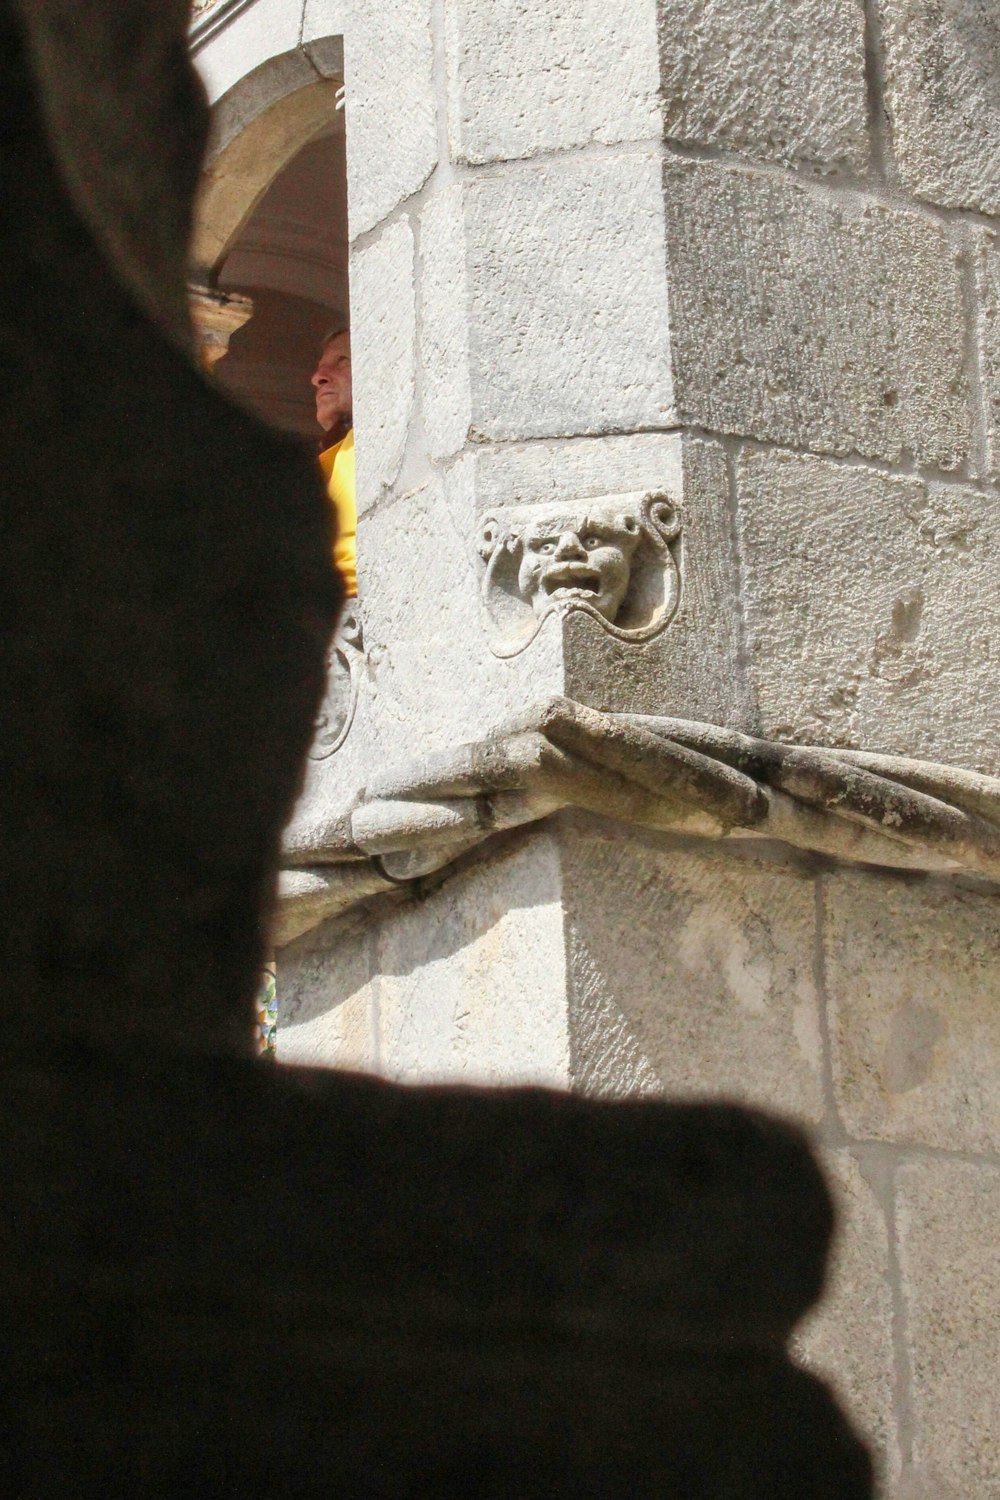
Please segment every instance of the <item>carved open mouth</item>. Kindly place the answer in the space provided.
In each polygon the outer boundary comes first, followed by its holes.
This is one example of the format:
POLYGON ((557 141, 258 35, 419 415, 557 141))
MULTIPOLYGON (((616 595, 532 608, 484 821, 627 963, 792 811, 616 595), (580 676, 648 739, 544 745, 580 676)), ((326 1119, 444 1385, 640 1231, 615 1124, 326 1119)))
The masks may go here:
POLYGON ((594 597, 600 593, 600 576, 597 571, 582 565, 569 564, 563 568, 548 570, 542 579, 542 586, 549 597, 554 599, 584 597, 594 597))

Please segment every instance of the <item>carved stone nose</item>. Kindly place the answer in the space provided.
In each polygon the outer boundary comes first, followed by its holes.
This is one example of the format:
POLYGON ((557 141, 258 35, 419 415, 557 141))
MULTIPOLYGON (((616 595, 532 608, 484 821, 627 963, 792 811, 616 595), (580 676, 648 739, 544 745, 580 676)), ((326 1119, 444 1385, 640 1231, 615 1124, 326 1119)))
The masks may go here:
POLYGON ((578 536, 575 532, 567 532, 560 535, 555 554, 557 558, 563 559, 575 557, 585 557, 586 553, 578 536))

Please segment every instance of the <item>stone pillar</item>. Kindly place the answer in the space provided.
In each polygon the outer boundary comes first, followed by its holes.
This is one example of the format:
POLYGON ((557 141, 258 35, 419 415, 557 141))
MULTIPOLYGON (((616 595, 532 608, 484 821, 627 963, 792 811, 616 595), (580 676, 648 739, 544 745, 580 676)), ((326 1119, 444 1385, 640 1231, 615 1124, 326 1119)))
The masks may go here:
MULTIPOLYGON (((559 693, 600 710, 691 719, 783 743, 910 757, 994 777, 1000 772, 998 423, 1000 140, 993 23, 975 0, 942 10, 927 0, 636 1, 623 13, 590 0, 539 0, 529 14, 485 0, 415 1, 391 20, 413 128, 402 135, 376 108, 385 77, 361 21, 348 51, 359 491, 359 567, 365 650, 353 730, 336 757, 315 765, 291 836, 299 849, 347 808, 376 770, 488 734, 534 701, 559 693), (521 649, 490 610, 482 528, 531 515, 557 532, 617 495, 666 495, 676 514, 680 599, 666 624, 646 635, 610 630, 591 611, 553 612, 521 649)), ((803 852, 784 841, 714 843, 566 810, 497 839, 444 871, 302 936, 280 953, 284 1057, 407 1078, 553 1082, 589 1092, 718 1095, 765 1104, 810 1123, 825 1146, 844 1215, 840 1254, 826 1311, 803 1333, 803 1354, 830 1369, 878 1448, 885 1483, 899 1495, 988 1500, 1000 1482, 1000 1457, 986 1414, 996 1383, 997 1322, 986 1306, 997 1268, 1000 1125, 1000 911, 994 883, 803 852)))

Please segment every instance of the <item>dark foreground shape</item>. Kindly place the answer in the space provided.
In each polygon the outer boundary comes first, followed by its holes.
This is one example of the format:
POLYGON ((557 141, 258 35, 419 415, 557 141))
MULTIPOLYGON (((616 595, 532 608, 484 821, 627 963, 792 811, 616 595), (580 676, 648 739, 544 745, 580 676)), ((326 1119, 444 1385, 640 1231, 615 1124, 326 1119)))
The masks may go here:
POLYGON ((663 1496, 665 1500, 860 1500, 869 1493, 869 1462, 824 1388, 786 1361, 783 1338, 819 1290, 830 1229, 829 1201, 803 1141, 789 1129, 735 1109, 593 1104, 552 1094, 406 1090, 350 1079, 269 1070, 249 1059, 252 998, 282 826, 299 782, 339 592, 330 572, 327 512, 311 460, 231 407, 202 381, 183 354, 182 248, 204 119, 183 55, 183 7, 174 0, 0 0, 0 397, 4 736, 0 744, 5 1020, 0 1092, 3 1169, 0 1397, 0 1493, 16 1497, 401 1497, 663 1496), (60 143, 57 169, 38 106, 60 143))
POLYGON ((4 1080, 5 1212, 18 1272, 4 1406, 10 1422, 5 1494, 49 1496, 93 1473, 106 1494, 264 1496, 683 1497, 687 1500, 860 1500, 869 1494, 869 1461, 824 1387, 787 1362, 782 1338, 818 1292, 832 1220, 827 1193, 802 1138, 776 1121, 725 1106, 603 1105, 541 1091, 408 1090, 343 1076, 278 1071, 233 1060, 184 1061, 164 1054, 98 1057, 78 1048, 11 1071, 4 1080))

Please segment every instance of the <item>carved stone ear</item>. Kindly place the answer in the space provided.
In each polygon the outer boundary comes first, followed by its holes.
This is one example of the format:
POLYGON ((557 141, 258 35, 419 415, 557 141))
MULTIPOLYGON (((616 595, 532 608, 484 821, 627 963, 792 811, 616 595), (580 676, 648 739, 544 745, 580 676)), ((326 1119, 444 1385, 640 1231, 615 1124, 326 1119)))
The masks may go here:
POLYGON ((484 520, 481 527, 479 545, 479 554, 483 561, 488 563, 504 540, 504 529, 498 519, 494 517, 489 517, 484 520))
POLYGON ((652 493, 644 497, 642 504, 642 513, 644 526, 653 544, 661 549, 665 549, 678 538, 681 530, 681 522, 674 505, 667 495, 652 493))

